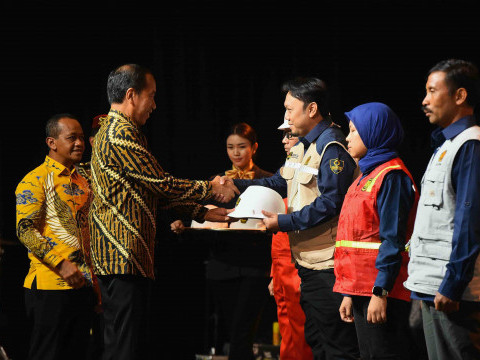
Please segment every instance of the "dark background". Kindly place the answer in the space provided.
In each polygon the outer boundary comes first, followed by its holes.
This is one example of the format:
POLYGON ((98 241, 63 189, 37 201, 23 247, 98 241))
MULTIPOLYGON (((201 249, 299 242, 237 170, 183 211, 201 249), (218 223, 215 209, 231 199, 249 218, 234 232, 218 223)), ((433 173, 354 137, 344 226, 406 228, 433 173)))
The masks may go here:
MULTIPOLYGON (((144 128, 152 151, 165 169, 178 177, 204 179, 230 166, 225 149, 225 136, 230 125, 245 121, 257 130, 259 142, 257 165, 272 172, 282 165, 284 157, 280 131, 275 129, 282 123, 284 111, 281 83, 298 75, 321 77, 330 86, 332 118, 347 132, 347 124, 343 113, 364 102, 379 101, 388 104, 402 119, 406 134, 400 153, 418 184, 430 155, 429 136, 432 128, 420 109, 428 69, 438 61, 448 58, 462 58, 480 65, 478 17, 471 1, 291 1, 210 1, 180 2, 116 1, 3 1, 0 15, 2 111, 2 128, 0 136, 0 231, 4 251, 0 271, 0 342, 14 360, 24 357, 26 331, 24 322, 22 283, 28 267, 26 252, 15 236, 15 187, 25 174, 40 164, 46 155, 44 123, 54 113, 69 112, 78 116, 88 135, 93 116, 107 112, 106 79, 112 69, 124 63, 140 63, 154 71, 157 83, 156 109, 144 128)), ((194 359, 193 354, 204 351, 205 323, 204 243, 187 238, 179 239, 169 233, 167 226, 159 220, 157 263, 158 304, 155 321, 167 333, 159 337, 157 349, 166 358, 194 359)), ((89 148, 84 155, 86 162, 90 155, 89 148)))

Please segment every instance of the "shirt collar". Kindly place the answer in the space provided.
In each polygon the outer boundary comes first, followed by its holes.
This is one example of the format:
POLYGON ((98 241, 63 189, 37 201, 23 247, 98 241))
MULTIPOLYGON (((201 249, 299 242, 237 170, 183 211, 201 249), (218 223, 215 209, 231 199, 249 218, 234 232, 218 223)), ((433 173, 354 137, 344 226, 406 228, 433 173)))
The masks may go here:
POLYGON ((45 162, 46 166, 50 168, 57 175, 64 175, 66 176, 73 175, 76 171, 74 166, 71 171, 66 167, 57 161, 53 159, 47 155, 45 159, 45 162))
POLYGON ((313 142, 328 128, 332 125, 332 121, 328 119, 324 119, 318 123, 305 137, 300 137, 299 140, 300 141, 304 144, 305 149, 307 149, 310 145, 313 142))
POLYGON ((452 139, 465 130, 470 127, 476 125, 476 120, 473 115, 469 115, 464 117, 444 128, 438 128, 433 131, 431 137, 432 145, 434 148, 438 147, 442 145, 444 141, 452 139))
POLYGON ((129 122, 135 126, 138 127, 137 124, 133 121, 131 117, 118 110, 112 109, 110 109, 108 115, 109 117, 113 117, 119 119, 129 122))

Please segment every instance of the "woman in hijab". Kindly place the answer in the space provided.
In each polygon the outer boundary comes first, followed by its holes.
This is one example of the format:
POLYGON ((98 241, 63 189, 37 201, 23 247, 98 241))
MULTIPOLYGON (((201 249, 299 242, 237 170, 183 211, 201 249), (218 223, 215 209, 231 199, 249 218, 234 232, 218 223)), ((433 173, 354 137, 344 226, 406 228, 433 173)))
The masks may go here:
POLYGON ((342 320, 355 323, 361 355, 361 359, 404 359, 408 357, 409 341, 409 329, 408 325, 410 292, 402 286, 407 277, 408 255, 406 251, 406 244, 412 233, 418 198, 418 194, 413 178, 403 162, 398 156, 397 149, 403 139, 404 134, 399 118, 386 104, 374 102, 361 105, 345 113, 349 121, 348 151, 358 162, 361 174, 352 184, 347 192, 339 218, 334 264, 336 279, 334 290, 343 294, 344 298, 339 310, 342 320))

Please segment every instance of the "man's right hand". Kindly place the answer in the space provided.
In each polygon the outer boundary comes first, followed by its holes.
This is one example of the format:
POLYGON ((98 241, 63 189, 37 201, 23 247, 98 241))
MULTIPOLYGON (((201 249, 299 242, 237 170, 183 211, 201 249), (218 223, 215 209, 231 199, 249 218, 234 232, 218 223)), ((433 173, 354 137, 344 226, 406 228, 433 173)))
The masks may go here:
POLYGON ((216 208, 212 208, 214 209, 209 209, 204 218, 205 221, 216 222, 232 222, 237 221, 237 219, 231 218, 227 215, 230 213, 234 211, 234 209, 216 208))
POLYGON ((214 199, 219 202, 226 203, 233 199, 237 193, 239 196, 240 192, 234 184, 232 179, 225 177, 216 176, 211 182, 212 186, 212 190, 214 195, 214 199))
POLYGON ((459 311, 459 307, 460 303, 459 301, 455 301, 445 296, 438 292, 437 292, 435 297, 434 300, 435 310, 443 312, 447 314, 454 312, 459 311))
POLYGON ((56 268, 61 277, 67 282, 67 284, 76 289, 78 289, 84 286, 86 282, 84 276, 75 264, 66 259, 65 259, 59 263, 56 268))

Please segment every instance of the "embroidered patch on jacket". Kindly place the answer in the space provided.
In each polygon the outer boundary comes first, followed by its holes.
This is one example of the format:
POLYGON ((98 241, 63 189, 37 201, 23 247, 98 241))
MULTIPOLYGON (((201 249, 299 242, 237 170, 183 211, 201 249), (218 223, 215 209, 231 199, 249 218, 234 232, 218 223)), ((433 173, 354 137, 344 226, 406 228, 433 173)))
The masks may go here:
POLYGON ((298 154, 293 153, 293 151, 292 151, 288 154, 287 159, 287 160, 291 158, 294 159, 298 159, 299 155, 298 157, 298 154))
POLYGON ((333 173, 338 174, 343 170, 344 166, 344 161, 337 158, 335 159, 330 159, 329 164, 331 169, 333 173))
POLYGON ((239 196, 236 202, 235 207, 237 207, 241 200, 241 199, 239 196))

